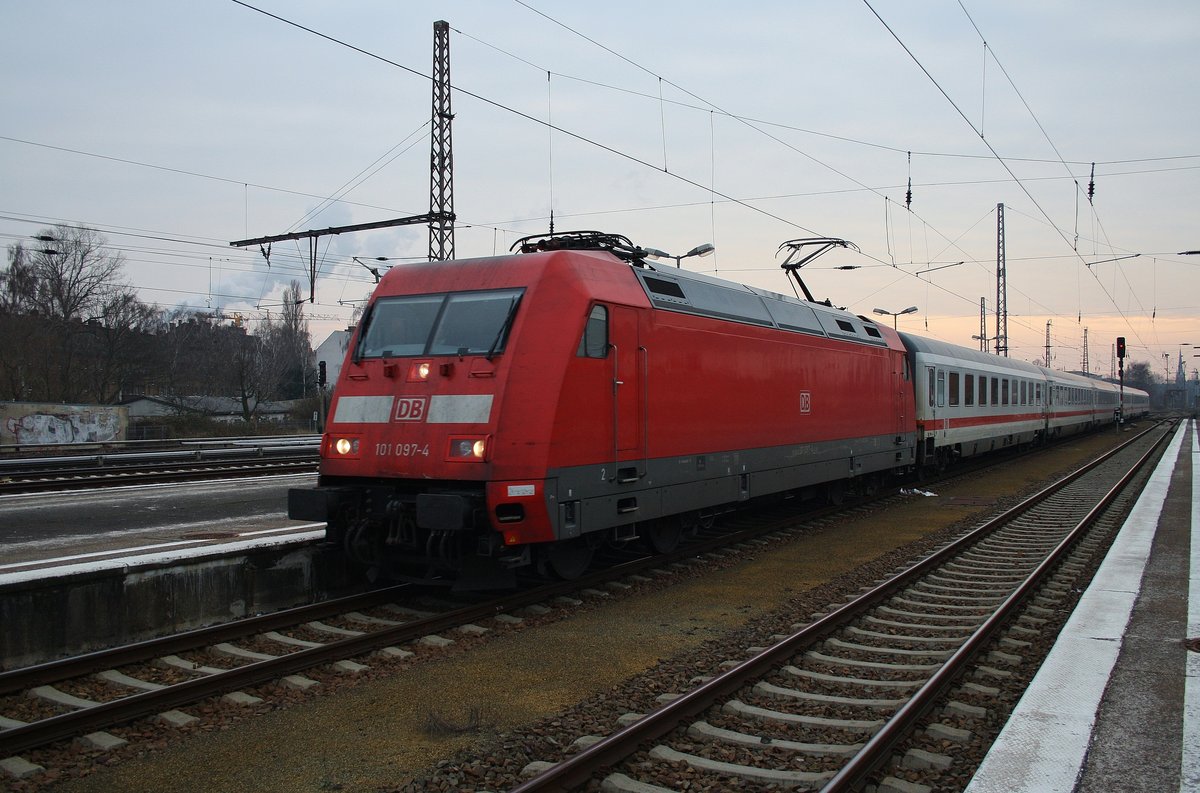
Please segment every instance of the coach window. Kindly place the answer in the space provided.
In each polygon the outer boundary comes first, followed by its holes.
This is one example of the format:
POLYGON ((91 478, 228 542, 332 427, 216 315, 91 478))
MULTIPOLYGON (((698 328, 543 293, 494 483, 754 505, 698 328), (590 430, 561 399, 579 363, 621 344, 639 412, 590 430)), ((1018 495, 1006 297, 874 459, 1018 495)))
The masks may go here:
POLYGON ((946 374, 944 370, 938 369, 937 372, 937 406, 941 407, 946 404, 945 392, 946 382, 946 374))
POLYGON ((985 407, 988 403, 987 393, 988 387, 988 377, 980 375, 979 380, 979 387, 978 404, 985 407))
POLYGON ((1035 384, 1035 404, 1041 407, 1042 401, 1042 384, 1039 382, 1035 384))
POLYGON ((1020 405, 1028 405, 1027 381, 1020 381, 1020 405))
POLYGON ((936 380, 935 369, 932 367, 927 367, 928 377, 928 405, 932 407, 935 406, 936 380))
POLYGON ((1001 405, 1009 405, 1010 382, 1009 378, 1001 378, 1001 405))
POLYGON ((993 376, 990 380, 991 385, 990 404, 994 406, 1000 404, 999 395, 999 387, 1000 379, 993 376))
POLYGON ((964 391, 964 404, 968 406, 974 405, 975 387, 973 374, 965 374, 964 391))
POLYGON ((953 406, 957 406, 960 400, 959 391, 959 373, 952 370, 949 374, 949 405, 953 406))
POLYGON ((609 348, 608 341, 608 313, 605 306, 597 305, 592 309, 587 321, 577 352, 577 357, 584 357, 602 359, 607 357, 609 348))

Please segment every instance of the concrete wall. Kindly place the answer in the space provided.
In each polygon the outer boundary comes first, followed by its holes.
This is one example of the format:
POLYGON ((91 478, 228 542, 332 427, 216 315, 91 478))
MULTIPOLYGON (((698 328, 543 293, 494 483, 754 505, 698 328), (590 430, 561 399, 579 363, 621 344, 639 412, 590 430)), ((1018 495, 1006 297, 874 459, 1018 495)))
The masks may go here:
POLYGON ((348 593, 347 578, 340 558, 324 556, 314 544, 197 558, 187 564, 135 566, 5 585, 0 591, 0 670, 6 670, 73 655, 317 601, 348 593))
POLYGON ((0 402, 0 445, 34 445, 103 442, 125 440, 129 418, 128 409, 123 406, 99 405, 74 405, 47 403, 0 402))

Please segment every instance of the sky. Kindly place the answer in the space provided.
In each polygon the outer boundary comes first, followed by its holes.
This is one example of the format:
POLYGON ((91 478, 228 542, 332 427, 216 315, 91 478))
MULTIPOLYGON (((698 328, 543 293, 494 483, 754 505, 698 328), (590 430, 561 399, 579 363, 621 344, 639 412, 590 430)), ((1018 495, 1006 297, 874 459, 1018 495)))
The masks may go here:
MULTIPOLYGON (((296 279, 308 295, 308 242, 276 242, 268 257, 230 241, 424 214, 429 210, 433 23, 450 23, 456 259, 501 254, 524 235, 581 228, 623 234, 639 245, 678 254, 711 242, 716 254, 681 261, 686 268, 790 294, 778 247, 791 238, 830 237, 851 241, 801 270, 813 296, 889 323, 872 310, 918 309, 895 319, 899 329, 976 348, 984 299, 987 338, 996 336, 998 205, 1003 204, 1009 356, 1043 362, 1049 323, 1053 368, 1082 370, 1086 329, 1089 372, 1111 374, 1116 336, 1126 336, 1130 359, 1173 379, 1181 354, 1190 378, 1200 359, 1200 254, 1200 216, 1200 6, 1192 0, 1072 0, 662 1, 586 3, 545 0, 147 1, 9 0, 0 6, 6 36, 0 66, 0 243, 38 245, 30 237, 58 222, 98 229, 125 259, 124 277, 148 304, 239 315, 250 327, 281 310, 283 288, 296 279)), ((427 227, 411 226, 319 238, 315 301, 304 306, 316 342, 350 322, 375 280, 355 256, 379 268, 427 258, 427 227)))

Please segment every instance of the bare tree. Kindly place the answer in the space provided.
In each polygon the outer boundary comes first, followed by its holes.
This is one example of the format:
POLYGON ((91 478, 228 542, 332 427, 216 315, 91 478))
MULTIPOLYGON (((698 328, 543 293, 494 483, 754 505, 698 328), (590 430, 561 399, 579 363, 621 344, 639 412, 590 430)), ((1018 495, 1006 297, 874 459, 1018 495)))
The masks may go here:
POLYGON ((110 252, 105 238, 94 230, 81 226, 59 225, 41 232, 38 236, 48 247, 26 252, 25 258, 34 281, 33 308, 44 316, 65 320, 84 320, 97 314, 116 292, 129 289, 121 282, 125 259, 120 252, 110 252))
POLYGON ((307 321, 302 314, 305 301, 302 297, 300 281, 293 280, 283 294, 283 307, 280 322, 271 329, 272 333, 268 341, 274 353, 282 358, 282 379, 279 398, 302 398, 307 396, 308 387, 316 382, 313 370, 311 337, 307 321))
POLYGON ((154 379, 164 362, 158 338, 164 327, 161 311, 141 302, 131 290, 116 292, 99 310, 99 315, 84 325, 88 343, 85 348, 88 353, 86 371, 89 400, 104 403, 119 401, 127 392, 130 386, 143 384, 154 379))
POLYGON ((147 331, 154 312, 139 302, 132 288, 122 282, 124 257, 110 250, 103 235, 86 227, 61 225, 38 232, 41 247, 32 249, 20 244, 8 248, 8 266, 0 276, 0 385, 8 398, 72 402, 87 399, 106 401, 120 394, 120 385, 114 388, 113 379, 122 349, 134 335, 147 331))

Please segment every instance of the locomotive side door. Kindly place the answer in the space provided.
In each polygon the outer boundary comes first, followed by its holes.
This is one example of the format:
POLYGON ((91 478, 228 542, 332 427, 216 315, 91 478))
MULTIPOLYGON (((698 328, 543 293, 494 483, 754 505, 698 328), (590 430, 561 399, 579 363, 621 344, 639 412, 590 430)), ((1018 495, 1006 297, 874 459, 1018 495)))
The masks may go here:
MULTIPOLYGON (((645 443, 644 402, 646 350, 640 346, 639 312, 631 308, 613 305, 611 309, 610 344, 612 355, 613 418, 614 456, 617 460, 631 452, 639 452, 645 443)), ((626 478, 625 469, 618 465, 622 480, 626 478)))

